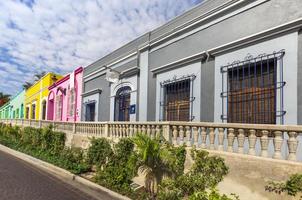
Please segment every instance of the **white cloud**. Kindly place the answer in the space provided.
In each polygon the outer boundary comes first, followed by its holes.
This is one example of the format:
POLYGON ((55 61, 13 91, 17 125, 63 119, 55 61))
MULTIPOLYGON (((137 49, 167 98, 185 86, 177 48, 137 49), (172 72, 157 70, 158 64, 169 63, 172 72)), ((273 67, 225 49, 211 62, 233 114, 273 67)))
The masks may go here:
POLYGON ((72 70, 78 66, 86 66, 96 60, 140 35, 162 24, 171 18, 196 4, 195 0, 112 0, 108 1, 104 0, 37 0, 32 4, 33 1, 27 0, 26 4, 16 0, 0 1, 0 52, 2 55, 0 59, 0 91, 8 92, 12 94, 18 92, 25 80, 30 80, 33 73, 37 72, 41 70, 52 71, 59 69, 58 73, 65 73, 72 70))

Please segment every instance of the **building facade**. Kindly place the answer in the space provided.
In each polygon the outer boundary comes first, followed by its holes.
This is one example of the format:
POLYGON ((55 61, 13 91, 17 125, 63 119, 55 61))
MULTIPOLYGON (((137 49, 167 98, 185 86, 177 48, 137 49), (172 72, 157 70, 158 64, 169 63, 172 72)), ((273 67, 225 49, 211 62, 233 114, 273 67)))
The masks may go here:
POLYGON ((20 92, 10 100, 10 108, 11 106, 10 113, 11 111, 10 116, 13 119, 23 119, 24 117, 24 104, 25 90, 24 90, 20 92))
POLYGON ((192 121, 274 124, 302 124, 302 9, 302 1, 298 0, 287 1, 281 0, 251 0, 247 1, 233 0, 206 0, 202 4, 179 16, 160 27, 134 40, 84 68, 82 120, 87 121, 192 121), (106 81, 109 69, 119 73, 119 80, 114 82, 106 81))
POLYGON ((3 119, 10 119, 11 117, 10 112, 11 114, 10 110, 11 111, 10 101, 9 101, 0 108, 0 118, 3 119))
POLYGON ((82 85, 83 67, 79 67, 73 72, 67 75, 53 84, 49 88, 49 93, 47 99, 47 120, 62 121, 80 121, 81 113, 81 101, 82 85))
POLYGON ((48 87, 50 86, 59 79, 63 77, 62 76, 57 74, 52 73, 48 73, 36 82, 25 92, 24 103, 25 107, 24 112, 24 118, 26 119, 45 120, 47 115, 47 100, 49 92, 48 87))

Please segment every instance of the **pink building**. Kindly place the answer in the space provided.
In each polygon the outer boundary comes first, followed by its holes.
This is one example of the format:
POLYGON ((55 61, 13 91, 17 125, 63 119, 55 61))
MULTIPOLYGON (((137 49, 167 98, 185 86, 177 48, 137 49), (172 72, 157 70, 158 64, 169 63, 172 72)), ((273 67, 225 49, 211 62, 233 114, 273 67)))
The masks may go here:
POLYGON ((49 87, 49 93, 47 101, 47 120, 62 121, 80 121, 81 115, 81 98, 82 90, 83 68, 79 67, 73 72, 67 75, 49 87))

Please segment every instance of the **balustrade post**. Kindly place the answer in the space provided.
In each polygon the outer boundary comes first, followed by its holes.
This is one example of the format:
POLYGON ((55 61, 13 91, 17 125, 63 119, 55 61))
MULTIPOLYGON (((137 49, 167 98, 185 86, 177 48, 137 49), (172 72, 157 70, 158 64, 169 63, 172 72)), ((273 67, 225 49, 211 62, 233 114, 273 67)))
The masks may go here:
POLYGON ((73 122, 72 127, 72 133, 75 134, 76 134, 76 122, 73 122))
POLYGON ((134 133, 133 135, 134 129, 133 128, 133 124, 130 124, 130 137, 133 137, 134 133))
POLYGON ((224 128, 219 128, 218 131, 219 131, 218 136, 218 143, 219 141, 218 150, 220 151, 224 151, 224 146, 223 148, 224 140, 224 128))
POLYGON ((184 144, 184 133, 183 126, 179 126, 179 134, 180 140, 179 144, 182 145, 184 144))
POLYGON ((288 147, 289 151, 288 160, 295 161, 297 160, 296 156, 296 152, 298 144, 297 138, 295 137, 297 137, 297 133, 295 132, 289 132, 289 134, 288 132, 289 138, 287 142, 288 143, 288 147))
POLYGON ((110 133, 111 134, 109 129, 109 125, 107 121, 104 126, 104 133, 105 137, 110 137, 110 133))
POLYGON ((150 125, 147 125, 147 135, 152 138, 151 133, 150 125))
POLYGON ((186 126, 185 129, 186 127, 186 134, 185 132, 186 138, 186 142, 187 146, 191 146, 191 136, 192 138, 191 130, 190 126, 186 126))
POLYGON ((256 155, 255 148, 257 138, 255 133, 257 132, 254 130, 249 130, 249 134, 250 133, 248 138, 249 144, 249 155, 256 155))
POLYGON ((214 133, 215 129, 213 128, 209 128, 209 132, 210 142, 210 149, 213 150, 215 149, 215 144, 214 146, 215 140, 215 131, 214 133))
POLYGON ((162 125, 163 132, 163 136, 164 138, 167 142, 172 143, 171 139, 172 141, 171 134, 170 125, 168 124, 166 125, 162 125))
POLYGON ((243 154, 244 152, 244 147, 243 149, 245 136, 244 134, 244 130, 243 129, 239 129, 238 132, 239 133, 238 136, 238 153, 243 154))
POLYGON ((268 150, 267 152, 268 146, 268 131, 264 130, 262 131, 262 135, 260 139, 261 145, 261 156, 264 157, 268 157, 268 150))
POLYGON ((159 125, 156 125, 156 131, 155 136, 159 138, 161 136, 161 132, 160 127, 159 125))
POLYGON ((177 126, 173 126, 173 139, 172 143, 175 145, 177 145, 177 139, 178 133, 177 126))
POLYGON ((156 126, 155 125, 151 125, 151 138, 154 138, 152 139, 156 138, 156 126))
POLYGON ((282 159, 281 150, 283 140, 282 136, 282 132, 280 131, 275 131, 274 134, 275 138, 274 136, 274 142, 275 152, 273 158, 278 159, 282 159))
POLYGON ((137 133, 138 131, 136 123, 134 126, 133 133, 133 138, 137 133))
POLYGON ((145 125, 142 125, 142 133, 145 134, 146 134, 146 129, 145 125))
POLYGON ((201 148, 205 149, 206 147, 206 136, 207 136, 206 132, 206 128, 205 127, 201 127, 201 141, 202 139, 201 144, 201 148))
POLYGON ((233 128, 229 128, 228 131, 227 137, 228 141, 228 152, 233 152, 233 145, 235 137, 234 133, 234 129, 233 128))
POLYGON ((199 133, 198 135, 198 130, 196 126, 194 126, 193 129, 193 133, 194 139, 193 137, 194 141, 194 145, 197 149, 198 147, 198 137, 199 133))

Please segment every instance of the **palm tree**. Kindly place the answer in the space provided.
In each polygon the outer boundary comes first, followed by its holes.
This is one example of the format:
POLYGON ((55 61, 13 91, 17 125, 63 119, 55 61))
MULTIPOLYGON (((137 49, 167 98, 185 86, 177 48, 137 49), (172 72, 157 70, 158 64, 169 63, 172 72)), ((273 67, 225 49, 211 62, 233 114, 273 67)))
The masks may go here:
MULTIPOLYGON (((34 76, 34 81, 39 81, 46 73, 47 72, 43 71, 39 73, 36 73, 34 76)), ((30 88, 33 84, 32 82, 28 82, 26 81, 23 85, 23 89, 25 89, 26 90, 30 88)))
POLYGON ((12 95, 5 94, 2 92, 0 92, 0 108, 2 106, 10 100, 10 96, 12 95))
POLYGON ((47 72, 43 71, 39 73, 37 73, 34 75, 35 79, 35 81, 37 81, 41 79, 46 73, 47 72))
POLYGON ((147 191, 154 199, 156 194, 158 185, 165 176, 171 176, 173 173, 169 166, 169 159, 170 153, 160 141, 159 138, 153 139, 144 134, 137 134, 132 140, 136 147, 135 158, 136 165, 139 173, 143 174, 145 177, 145 186, 147 191))
POLYGON ((23 89, 27 90, 28 89, 34 84, 30 82, 25 82, 23 85, 23 89))

